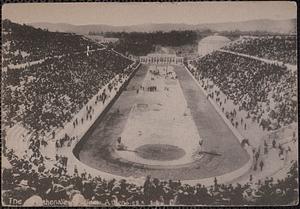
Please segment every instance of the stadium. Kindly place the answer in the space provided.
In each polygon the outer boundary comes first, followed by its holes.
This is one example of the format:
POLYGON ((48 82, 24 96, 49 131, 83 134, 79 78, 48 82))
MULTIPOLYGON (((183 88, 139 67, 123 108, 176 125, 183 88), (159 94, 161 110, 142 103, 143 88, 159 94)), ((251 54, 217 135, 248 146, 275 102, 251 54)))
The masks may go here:
MULTIPOLYGON (((119 37, 95 38, 91 34, 83 35, 67 32, 55 32, 23 24, 18 24, 7 19, 2 21, 2 96, 1 107, 2 145, 1 194, 2 204, 8 206, 104 206, 143 205, 285 205, 298 204, 298 148, 297 63, 296 34, 240 35, 236 36, 219 32, 199 33, 192 44, 173 45, 163 43, 194 32, 190 31, 164 33, 159 43, 155 43, 148 49, 142 41, 139 50, 145 47, 143 55, 129 50, 131 33, 119 37), (192 47, 194 52, 188 52, 192 47)), ((142 34, 135 40, 143 40, 147 34, 142 34)), ((162 34, 152 32, 159 38, 162 34)))

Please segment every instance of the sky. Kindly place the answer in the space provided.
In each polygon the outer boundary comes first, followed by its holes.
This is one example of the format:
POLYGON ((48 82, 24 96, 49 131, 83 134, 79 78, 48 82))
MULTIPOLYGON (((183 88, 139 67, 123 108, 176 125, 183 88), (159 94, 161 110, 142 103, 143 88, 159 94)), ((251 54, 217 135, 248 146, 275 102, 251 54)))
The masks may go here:
POLYGON ((198 24, 205 23, 228 22, 243 21, 257 19, 285 19, 296 18, 297 14, 297 7, 295 2, 281 1, 275 1, 249 2, 199 2, 161 3, 95 3, 25 3, 5 4, 2 8, 2 18, 7 18, 14 22, 21 23, 46 22, 55 23, 67 23, 76 25, 97 24, 104 24, 118 26, 132 25, 152 23, 175 23, 198 24))

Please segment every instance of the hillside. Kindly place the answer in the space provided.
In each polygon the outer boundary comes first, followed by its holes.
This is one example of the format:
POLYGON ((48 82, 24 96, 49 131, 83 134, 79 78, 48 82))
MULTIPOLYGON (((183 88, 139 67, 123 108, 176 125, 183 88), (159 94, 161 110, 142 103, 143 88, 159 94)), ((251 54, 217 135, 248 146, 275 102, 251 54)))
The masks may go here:
POLYGON ((61 23, 34 23, 28 24, 38 28, 46 28, 51 31, 70 32, 81 34, 86 34, 90 32, 146 32, 161 31, 166 32, 174 30, 204 30, 208 29, 216 31, 232 31, 236 30, 245 31, 263 31, 275 33, 296 33, 296 19, 280 20, 261 19, 259 20, 255 20, 235 22, 214 23, 200 24, 196 25, 167 23, 161 24, 146 24, 127 26, 111 26, 102 24, 96 25, 76 25, 61 23))

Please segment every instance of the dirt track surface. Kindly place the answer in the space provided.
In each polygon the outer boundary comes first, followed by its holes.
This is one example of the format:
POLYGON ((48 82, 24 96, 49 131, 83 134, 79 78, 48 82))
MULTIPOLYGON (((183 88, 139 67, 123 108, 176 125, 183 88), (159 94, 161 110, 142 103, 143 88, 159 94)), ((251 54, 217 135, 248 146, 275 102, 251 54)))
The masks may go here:
POLYGON ((246 163, 249 157, 245 150, 242 149, 238 141, 207 99, 196 83, 183 67, 175 67, 174 70, 177 75, 186 100, 189 107, 200 136, 204 138, 203 150, 221 154, 221 156, 216 155, 204 154, 200 159, 188 164, 177 166, 149 166, 130 162, 119 158, 112 150, 112 146, 123 131, 132 106, 136 104, 144 104, 148 99, 137 95, 136 89, 142 82, 147 72, 148 66, 142 65, 127 87, 105 115, 101 119, 97 121, 90 133, 86 135, 80 148, 79 157, 82 162, 94 168, 107 172, 126 177, 131 176, 139 177, 148 175, 162 179, 186 180, 191 179, 197 179, 221 175, 239 168, 246 163))

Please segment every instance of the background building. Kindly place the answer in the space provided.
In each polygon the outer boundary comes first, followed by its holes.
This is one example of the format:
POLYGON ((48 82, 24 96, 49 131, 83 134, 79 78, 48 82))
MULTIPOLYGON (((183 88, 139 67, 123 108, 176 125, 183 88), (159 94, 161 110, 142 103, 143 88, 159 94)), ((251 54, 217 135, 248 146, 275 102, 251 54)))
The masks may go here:
POLYGON ((149 54, 146 56, 141 56, 140 58, 140 62, 144 64, 170 64, 179 65, 183 64, 184 59, 183 57, 179 57, 174 54, 161 54, 155 53, 153 54, 149 54))

